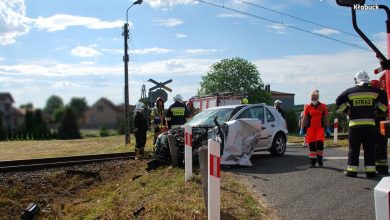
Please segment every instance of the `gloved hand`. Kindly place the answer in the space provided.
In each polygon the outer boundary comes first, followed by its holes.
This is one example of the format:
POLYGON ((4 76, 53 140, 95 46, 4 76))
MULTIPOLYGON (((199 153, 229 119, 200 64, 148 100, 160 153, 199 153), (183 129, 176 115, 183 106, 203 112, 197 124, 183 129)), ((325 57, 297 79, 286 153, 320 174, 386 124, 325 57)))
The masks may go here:
POLYGON ((303 128, 301 128, 299 134, 300 136, 304 136, 305 134, 305 132, 303 128))
POLYGON ((325 131, 326 135, 326 137, 330 137, 331 133, 331 131, 329 127, 326 127, 325 131))

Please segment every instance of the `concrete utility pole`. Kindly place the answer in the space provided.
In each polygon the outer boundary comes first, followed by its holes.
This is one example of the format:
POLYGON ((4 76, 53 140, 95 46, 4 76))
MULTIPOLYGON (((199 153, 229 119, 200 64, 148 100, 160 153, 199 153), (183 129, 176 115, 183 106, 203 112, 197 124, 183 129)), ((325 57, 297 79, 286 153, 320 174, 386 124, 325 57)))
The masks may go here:
POLYGON ((127 9, 126 14, 126 23, 125 23, 123 28, 124 44, 124 55, 123 59, 124 63, 124 75, 125 84, 124 88, 125 98, 124 116, 125 120, 125 143, 126 145, 130 144, 130 133, 129 112, 129 98, 128 77, 128 64, 129 60, 128 51, 129 28, 128 19, 128 12, 131 7, 137 4, 141 4, 143 0, 138 0, 135 2, 127 9))

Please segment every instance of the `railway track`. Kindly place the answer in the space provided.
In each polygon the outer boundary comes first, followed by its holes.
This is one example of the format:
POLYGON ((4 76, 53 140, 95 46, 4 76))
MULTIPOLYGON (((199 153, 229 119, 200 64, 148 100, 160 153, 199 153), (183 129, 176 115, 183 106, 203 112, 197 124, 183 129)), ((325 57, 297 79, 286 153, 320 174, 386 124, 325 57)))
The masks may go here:
POLYGON ((25 171, 37 170, 44 169, 69 166, 85 164, 97 162, 101 162, 113 160, 126 159, 135 159, 135 152, 129 152, 127 153, 119 153, 103 154, 93 155, 75 156, 65 157, 49 158, 45 158, 25 160, 0 161, 0 173, 10 172, 25 171))

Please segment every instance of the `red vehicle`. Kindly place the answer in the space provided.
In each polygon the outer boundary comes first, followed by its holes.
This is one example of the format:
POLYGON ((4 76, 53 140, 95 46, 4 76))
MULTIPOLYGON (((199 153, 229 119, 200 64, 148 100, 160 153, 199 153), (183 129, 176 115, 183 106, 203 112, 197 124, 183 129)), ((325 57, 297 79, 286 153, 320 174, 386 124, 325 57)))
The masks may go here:
POLYGON ((197 108, 201 111, 209 108, 221 106, 242 104, 241 103, 241 101, 246 97, 243 95, 223 94, 219 94, 217 95, 213 95, 201 97, 194 97, 188 100, 193 102, 195 108, 197 108))
MULTIPOLYGON (((350 7, 352 12, 352 18, 353 26, 355 30, 359 35, 370 47, 375 53, 380 62, 380 67, 373 71, 375 74, 379 74, 380 72, 385 71, 383 75, 380 77, 381 87, 387 92, 388 100, 388 109, 390 109, 390 59, 385 56, 370 40, 360 29, 357 24, 356 13, 357 8, 361 8, 356 6, 365 4, 365 0, 336 0, 338 5, 343 6, 350 7)), ((386 11, 387 17, 386 25, 387 39, 387 43, 388 57, 390 57, 390 9, 385 5, 378 5, 378 8, 386 11)), ((380 122, 380 127, 381 133, 385 136, 390 137, 390 120, 380 122)), ((388 113, 388 118, 390 118, 390 110, 388 113)))

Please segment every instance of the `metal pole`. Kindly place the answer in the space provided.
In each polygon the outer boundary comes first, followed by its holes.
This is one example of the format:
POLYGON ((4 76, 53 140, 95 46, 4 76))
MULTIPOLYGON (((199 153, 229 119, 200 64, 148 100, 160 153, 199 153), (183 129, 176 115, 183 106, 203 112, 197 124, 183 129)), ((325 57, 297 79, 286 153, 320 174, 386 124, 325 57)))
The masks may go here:
POLYGON ((129 59, 128 54, 128 34, 129 32, 128 27, 128 23, 125 23, 124 26, 124 34, 123 32, 124 38, 124 58, 123 56, 124 65, 125 79, 124 77, 125 83, 124 91, 125 95, 125 105, 124 109, 125 113, 125 143, 126 145, 130 144, 130 131, 129 126, 130 128, 129 119, 129 107, 128 109, 129 103, 129 97, 128 78, 128 63, 129 59))

